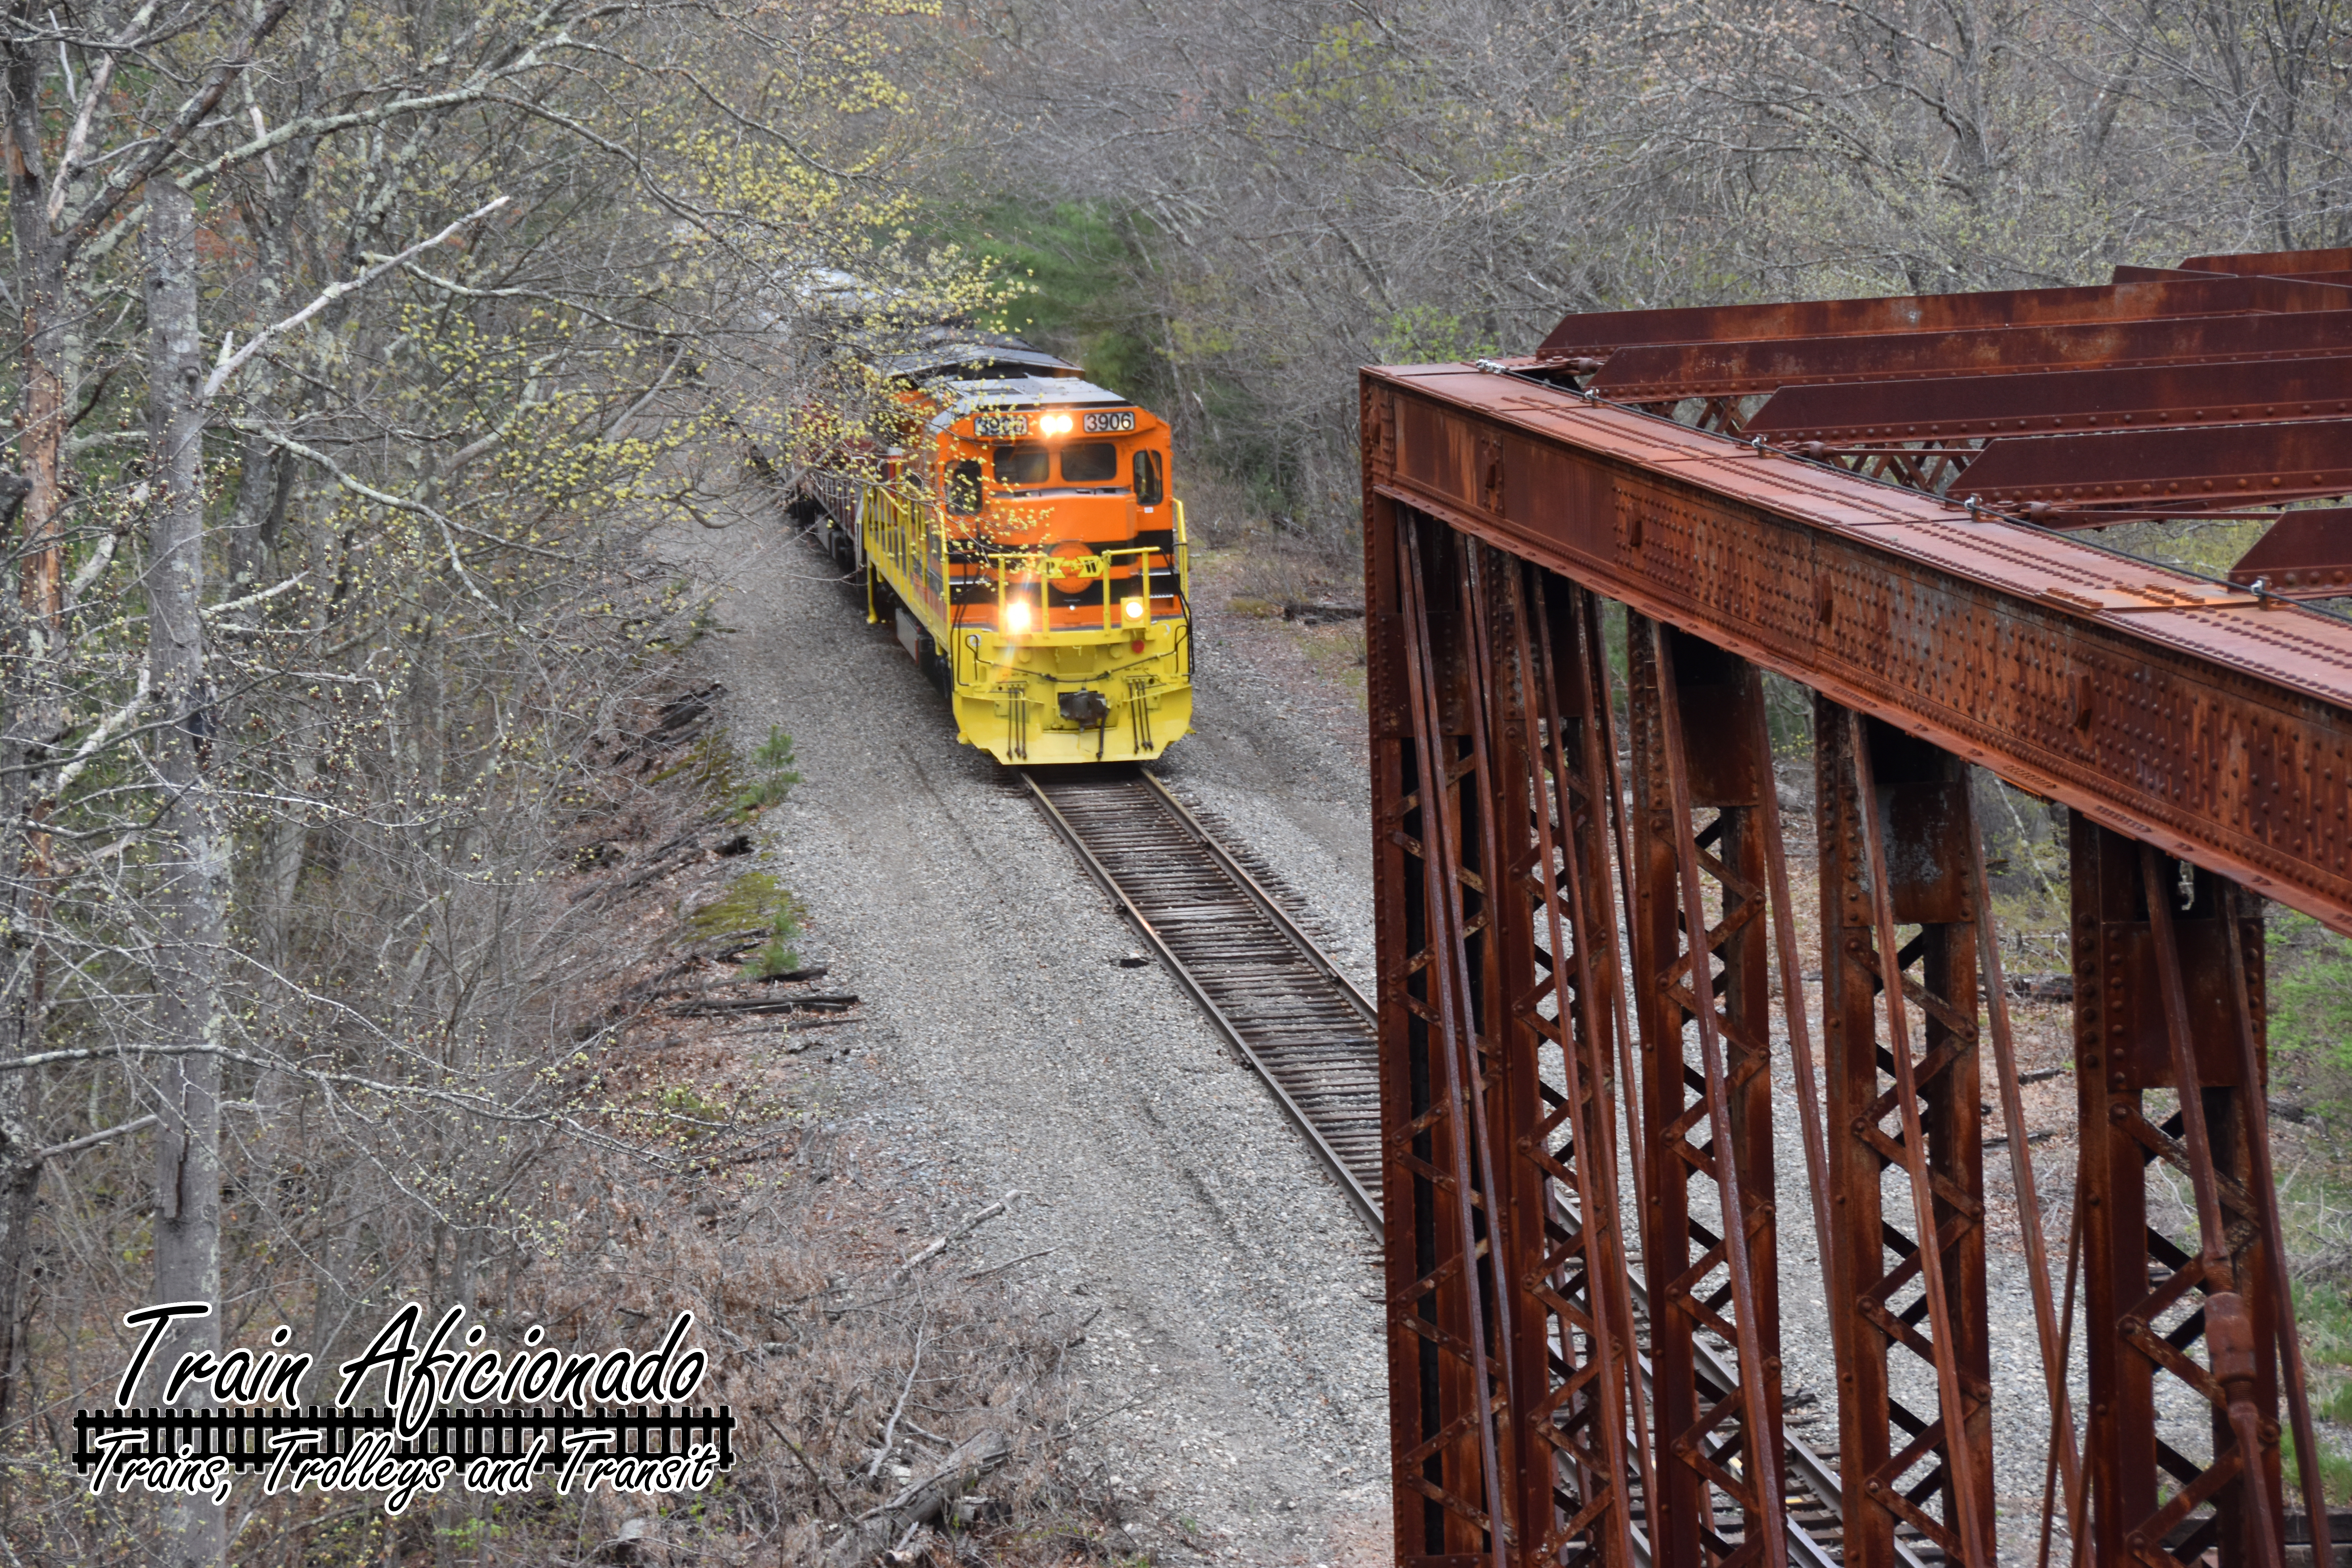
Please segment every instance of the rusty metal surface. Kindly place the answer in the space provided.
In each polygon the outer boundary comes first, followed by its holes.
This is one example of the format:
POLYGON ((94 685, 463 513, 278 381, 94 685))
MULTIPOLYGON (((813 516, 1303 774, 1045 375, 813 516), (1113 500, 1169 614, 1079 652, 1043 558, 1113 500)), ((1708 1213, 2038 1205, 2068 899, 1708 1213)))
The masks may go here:
POLYGON ((2246 1080, 2238 1031, 2261 1028, 2262 929, 2215 877, 2195 875, 2183 901, 2179 879, 2151 848, 2079 818, 2073 826, 2072 864, 2086 1352, 2094 1409, 2086 1432, 2090 1562, 2181 1568, 2218 1547, 2225 1563, 2274 1563, 2283 1542, 2278 1448, 2260 1436, 2265 1420, 2275 1432, 2282 1320, 2264 1249, 2273 1194, 2252 1182, 2249 1110, 2263 1088, 2246 1080), (2200 1397, 2212 1410, 2210 1458, 2200 1463, 2168 1439, 2158 1419, 2173 1390, 2200 1397), (2189 1177, 2199 1251, 2175 1246, 2161 1205, 2164 1168, 2189 1177), (2252 1018, 2237 1017, 2232 975, 2243 975, 2252 1018), (2210 1500, 2217 1510, 2200 1523, 2190 1510, 2210 1500), (2203 1340, 2209 1365, 2190 1358, 2203 1340))
POLYGON ((1850 1549, 1862 1562, 1888 1562, 1897 1529, 1907 1524, 1952 1560, 1990 1564, 1994 1525, 1977 978, 1980 933, 1969 881, 1976 831, 1963 766, 1948 753, 1821 698, 1815 707, 1817 797, 1821 803, 1822 970, 1832 1148, 1831 1309, 1843 1321, 1836 1336, 1850 1549), (1906 1408, 1898 1362, 1930 1373, 1937 1399, 1932 1411, 1906 1408), (1897 921, 1919 931, 1908 945, 1896 941, 1897 921))
POLYGON ((1972 836, 1966 844, 1965 877, 1978 930, 1976 945, 1981 967, 1986 1021, 1993 1049, 1993 1079, 2006 1139, 2014 1202, 2033 1310, 2051 1427, 2041 1542, 2044 1568, 2054 1521, 2063 1517, 2070 1537, 2080 1537, 2084 1501, 2080 1446, 2075 1425, 2076 1404, 2070 1389, 2073 1250, 2068 1261, 2068 1296, 2063 1320, 2054 1300, 2046 1226, 2032 1152, 2005 976, 1982 838, 1972 836))
POLYGON ((2352 356, 2284 363, 2253 360, 2182 366, 2137 367, 1929 380, 1797 386, 1779 392, 1741 426, 1741 432, 1785 445, 1803 439, 1922 441, 2125 429, 2247 424, 2352 417, 2352 356))
POLYGON ((1941 331, 1977 328, 2125 321, 2263 310, 2347 308, 2352 298, 2331 302, 2307 288, 2264 279, 2216 277, 2168 279, 2126 285, 1582 313, 1567 317, 1545 340, 1538 353, 1547 358, 1604 354, 1631 345, 1941 331))
POLYGON ((1959 506, 1509 377, 1442 367, 1365 373, 1364 398, 1370 487, 1867 711, 1926 736, 1959 756, 2352 931, 2352 626, 1991 517, 1974 520, 1959 506))
POLYGON ((2326 598, 2352 595, 2352 508, 2306 508, 2284 514, 2230 570, 2229 581, 2250 586, 2260 581, 2267 592, 2293 598, 2326 598))
POLYGON ((1933 378, 2127 365, 2149 366, 2253 359, 2291 360, 2352 354, 2352 290, 2298 287, 2315 300, 2307 310, 2293 313, 2218 315, 2088 323, 1786 339, 1635 345, 1615 350, 1591 383, 1593 389, 1616 401, 1642 403, 1675 398, 1754 395, 1807 384, 1933 378))
POLYGON ((1650 1163, 1646 1249, 1658 1490, 1651 1501, 1654 1562, 1661 1568, 1727 1568, 1786 1563, 1772 1121, 1765 864, 1757 821, 1759 796, 1772 788, 1759 696, 1722 665, 1720 650, 1638 618, 1628 629, 1632 757, 1631 933, 1635 1016, 1642 1044, 1642 1107, 1650 1163), (1731 1347, 1737 1382, 1727 1390, 1703 1387, 1696 1364, 1699 1337, 1711 1332, 1731 1347), (1708 738, 1699 749, 1685 742, 1694 728, 1708 738), (1736 1539, 1721 1521, 1738 1517, 1736 1539))
MULTIPOLYGON (((1397 1478, 1422 1494, 1426 1554, 1439 1559, 1481 1556, 1507 1568, 1516 1535, 1507 1510, 1527 1458, 1511 1448, 1514 1336, 1508 1322, 1507 1247, 1498 1215, 1489 1092, 1476 981, 1486 969, 1488 879, 1466 869, 1465 847, 1477 843, 1485 731, 1475 725, 1465 679, 1468 661, 1455 637, 1433 636, 1427 563, 1412 519, 1404 518, 1397 553, 1412 741, 1412 841, 1422 861, 1423 945, 1407 973, 1420 977, 1421 995, 1406 999, 1422 1026, 1422 1112, 1402 1126, 1386 1126, 1391 1191, 1400 1177, 1430 1183, 1430 1200, 1414 1205, 1417 1277, 1390 1299, 1391 1327, 1409 1331, 1423 1358, 1413 1382, 1423 1406, 1413 1445, 1397 1453, 1397 1478), (1442 1125, 1446 1135, 1443 1167, 1422 1154, 1419 1138, 1442 1125)), ((1399 1534, 1409 1551, 1410 1525, 1401 1519, 1399 1534)))
POLYGON ((2313 1448, 2264 1113, 2262 896, 2352 932, 2352 626, 2289 603, 2352 588, 2352 507, 2291 512, 2218 584, 2103 550, 2075 531, 2134 516, 2265 515, 2259 502, 2352 495, 2352 251, 2192 258, 2105 289, 1573 317, 1524 361, 1367 371, 1361 396, 1385 1147, 1393 1197, 1387 1229, 1402 1564, 1731 1568, 1994 1562, 1983 1118, 1999 1097, 2052 1419, 2042 1553, 2063 1519, 2074 1561, 2108 1568, 2282 1568, 2281 1417, 2313 1448), (2053 1279, 1969 784, 1972 765, 2071 807, 2079 1167, 2063 1268, 2053 1279), (1840 1504, 1818 1510, 1782 1430, 1776 1102, 1800 1116, 1839 1388, 1840 1504), (1822 949, 1815 994, 1801 982, 1760 672, 1813 690, 1822 949), (1629 1172, 1646 1289, 1627 1306, 1606 1266, 1625 1252, 1618 1172, 1629 1172), (1604 597, 1624 606, 1622 697, 1599 652, 1604 597), (1631 726, 1619 779, 1616 701, 1631 726), (1818 1086, 1807 1018, 1824 1028, 1818 1086))
POLYGON ((2204 255, 2185 258, 2179 265, 2185 270, 2240 275, 2296 276, 2305 274, 2352 270, 2352 247, 2279 252, 2204 255))
MULTIPOLYGON (((1778 1363, 1757 1326, 1778 1319, 1770 1291, 1772 1173, 1763 909, 1772 906, 1790 985, 1798 970, 1774 799, 1748 767, 1744 862, 1769 847, 1772 897, 1746 882, 1754 907, 1693 952, 1675 939, 1683 981, 1633 982, 1657 954, 1654 931, 1631 966, 1617 932, 1627 906, 1677 921, 1692 876, 1715 886, 1717 805, 1685 805, 1682 855, 1655 811, 1621 817, 1598 604, 1566 582, 1423 518, 1406 514, 1369 542, 1369 575, 1407 647, 1370 677, 1376 699, 1418 717, 1375 741, 1381 1037, 1398 1561, 1411 1564, 1618 1563, 1800 1563, 1827 1568, 1842 1502, 1821 1461, 1792 1447, 1780 1470, 1778 1363), (1756 1221, 1740 1245, 1766 1276, 1748 1279, 1747 1310, 1714 1299, 1721 1245, 1708 1231, 1709 1154, 1720 1110, 1741 1151, 1731 1191, 1756 1221), (1739 967, 1742 995, 1714 1009, 1722 1035, 1714 1052, 1682 1047, 1693 1001, 1688 974, 1721 953, 1739 967), (1632 1291, 1616 1127, 1622 1109, 1637 1162, 1635 1196, 1649 1289, 1632 1291), (1636 839, 1664 862, 1664 881, 1620 879, 1618 845, 1636 839), (1685 1065, 1711 1085, 1663 1120, 1633 1110, 1666 1102, 1685 1065), (1746 1443, 1748 1426, 1777 1437, 1758 1460, 1746 1443), (1740 1321, 1725 1356, 1704 1337, 1740 1321), (1430 934, 1445 934, 1459 960, 1447 965, 1430 934), (1665 1236, 1686 1267, 1664 1268, 1665 1236), (1465 1092, 1446 1092, 1449 1054, 1465 1092)), ((1714 800, 1727 785, 1711 686, 1702 678, 1666 721, 1651 702, 1637 715, 1647 778, 1685 800, 1714 800), (1666 732, 1685 720, 1706 728, 1706 744, 1686 748, 1666 732)), ((1751 762, 1769 756, 1758 700, 1749 702, 1751 762)))
POLYGON ((2169 507, 2225 505, 2341 495, 2352 488, 2352 419, 2309 419, 2302 422, 2010 439, 1992 442, 1952 483, 1953 493, 1970 492, 1988 503, 2042 501, 2111 507, 2123 502, 2169 507))
POLYGON ((1590 722, 1600 670, 1579 595, 1566 584, 1475 542, 1450 536, 1460 555, 1456 584, 1494 791, 1480 813, 1493 826, 1494 1008, 1503 1037, 1500 1079, 1507 1254, 1501 1288, 1517 1291, 1513 1451, 1525 1454, 1515 1508, 1525 1563, 1558 1563, 1563 1552, 1633 1568, 1638 1502, 1654 1494, 1637 1393, 1638 1342, 1618 1188, 1612 1050, 1622 961, 1606 897, 1607 822, 1597 727, 1590 722))

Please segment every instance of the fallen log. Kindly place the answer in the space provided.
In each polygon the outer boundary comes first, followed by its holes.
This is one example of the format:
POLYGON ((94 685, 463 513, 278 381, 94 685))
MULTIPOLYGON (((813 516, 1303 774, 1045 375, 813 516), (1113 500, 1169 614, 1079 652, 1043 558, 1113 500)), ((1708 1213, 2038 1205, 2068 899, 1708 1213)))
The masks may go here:
POLYGON ((893 1282, 904 1278, 918 1267, 945 1251, 948 1247, 970 1235, 985 1222, 1007 1213, 1014 1200, 1026 1194, 1017 1188, 1008 1191, 1003 1197, 986 1205, 965 1219, 946 1234, 934 1239, 901 1263, 889 1277, 893 1282))
POLYGON ((741 1015, 782 1014, 803 1011, 840 1012, 858 1004, 860 998, 856 993, 811 994, 784 997, 758 996, 731 998, 703 997, 672 1005, 665 1010, 671 1016, 719 1016, 741 1015))
POLYGON ((975 1484, 1012 1457, 1012 1444, 1003 1432, 988 1431, 968 1440, 948 1454, 931 1473, 910 1483, 882 1506, 858 1517, 834 1544, 828 1561, 842 1567, 872 1560, 917 1526, 933 1521, 954 1498, 975 1484))

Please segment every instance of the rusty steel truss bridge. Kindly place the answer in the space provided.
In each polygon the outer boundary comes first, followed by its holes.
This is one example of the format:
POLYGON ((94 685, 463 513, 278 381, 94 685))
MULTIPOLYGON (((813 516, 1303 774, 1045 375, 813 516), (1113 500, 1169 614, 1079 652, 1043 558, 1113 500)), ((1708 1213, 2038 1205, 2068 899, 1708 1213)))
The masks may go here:
POLYGON ((1793 1502, 1782 1409, 1783 1302, 1819 1292, 1834 1363, 1843 1561, 1856 1568, 1996 1562, 1994 1348, 1989 1344, 1985 1109, 2000 1108, 2038 1342, 2057 1562, 2280 1568, 2293 1530, 2327 1535, 2316 1480, 2287 1496, 2282 1437, 2315 1455, 2266 1121, 2263 903, 2273 900, 2352 933, 2352 624, 2297 602, 2352 593, 2352 510, 2303 504, 2352 494, 2352 251, 2203 257, 2091 288, 1572 315, 1524 358, 1365 371, 1361 404, 1379 970, 1377 1020, 1397 1563, 1415 1568, 1594 1563, 1599 1568, 1788 1568, 1793 1502), (1970 778, 1976 767, 2067 809, 2078 1154, 2066 1236, 2045 1236, 1970 778), (1818 928, 1801 939, 1764 692, 1768 671, 1811 692, 1818 928), (2260 519, 2273 524, 2224 577, 2149 565, 2084 531, 2147 519, 2260 519), (1776 1243, 1783 1201, 1806 1205, 1822 1274, 1801 1279, 1776 1243), (1777 1155, 1774 1123, 1793 1104, 1803 1168, 1777 1155))

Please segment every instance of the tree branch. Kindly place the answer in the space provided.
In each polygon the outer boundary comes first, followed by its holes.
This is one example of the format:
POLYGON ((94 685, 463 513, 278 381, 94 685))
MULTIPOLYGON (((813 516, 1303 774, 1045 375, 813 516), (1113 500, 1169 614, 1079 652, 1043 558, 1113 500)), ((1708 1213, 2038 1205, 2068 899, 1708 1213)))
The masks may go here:
POLYGON ((442 244, 466 227, 508 204, 511 197, 500 195, 431 237, 372 267, 355 278, 331 284, 300 310, 257 333, 244 348, 230 354, 231 337, 224 337, 221 358, 201 390, 199 400, 208 402, 244 364, 270 342, 294 330, 341 297, 361 289, 410 258, 442 244))
POLYGON ((58 773, 51 790, 52 796, 58 796, 88 765, 93 755, 145 707, 151 691, 152 673, 150 666, 142 661, 139 669, 134 694, 128 702, 103 720, 58 773))
POLYGON ((141 1131, 158 1123, 159 1116, 152 1113, 132 1121, 39 1151, 36 1158, 43 1162, 62 1158, 120 1137, 141 1131))
POLYGON ((293 0, 271 0, 230 58, 214 68, 203 89, 187 100, 173 121, 139 159, 116 169, 61 237, 62 248, 68 258, 82 246, 128 195, 172 158, 188 134, 212 112, 236 75, 251 63, 255 47, 274 30, 290 9, 293 0))

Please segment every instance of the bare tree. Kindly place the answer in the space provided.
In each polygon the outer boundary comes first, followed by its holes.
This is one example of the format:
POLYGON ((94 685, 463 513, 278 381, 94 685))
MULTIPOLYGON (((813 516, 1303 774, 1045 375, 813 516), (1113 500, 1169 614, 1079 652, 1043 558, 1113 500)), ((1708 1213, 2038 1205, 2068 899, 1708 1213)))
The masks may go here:
POLYGON ((1154 317, 1170 386, 1201 450, 1266 479, 1326 537, 1343 544, 1354 509, 1352 368, 1359 363, 1526 350, 1567 310, 1758 298, 2043 286, 2103 280, 2116 263, 2163 263, 2213 247, 2339 244, 2347 214, 2343 16, 2327 6, 2235 0, 2034 5, 2010 0, 1343 0, 1305 7, 966 0, 964 40, 935 77, 975 121, 970 176, 1043 209, 1053 200, 1091 202, 1134 237, 1129 288, 1154 317))

